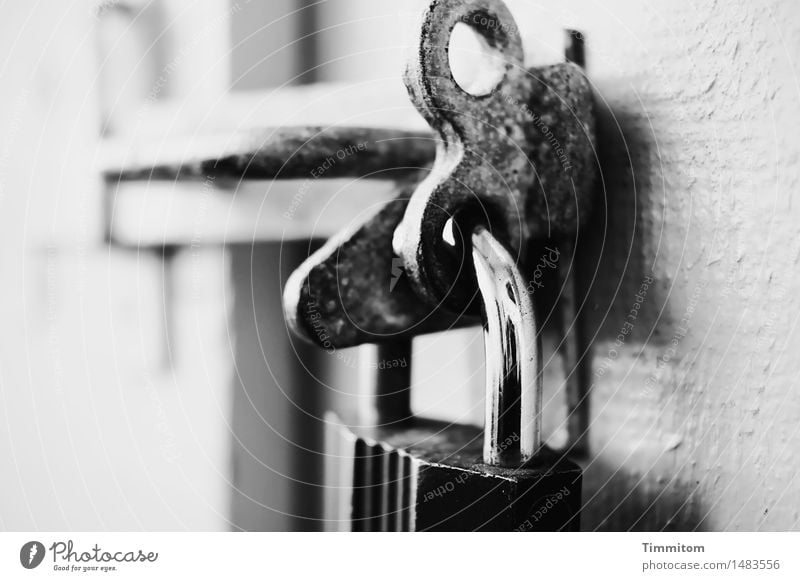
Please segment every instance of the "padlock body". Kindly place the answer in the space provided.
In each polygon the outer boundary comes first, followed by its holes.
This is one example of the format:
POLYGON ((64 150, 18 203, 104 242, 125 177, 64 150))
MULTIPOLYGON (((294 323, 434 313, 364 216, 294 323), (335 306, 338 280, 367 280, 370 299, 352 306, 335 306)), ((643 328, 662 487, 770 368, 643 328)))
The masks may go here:
POLYGON ((377 531, 578 531, 580 524, 581 490, 581 470, 577 465, 553 452, 546 452, 524 468, 504 468, 482 464, 483 431, 476 427, 414 418, 406 424, 365 430, 352 429, 330 416, 326 438, 326 522, 328 530, 377 531))
POLYGON ((422 460, 418 473, 417 492, 416 530, 443 531, 578 531, 580 526, 581 486, 581 469, 568 459, 557 460, 550 461, 533 468, 517 469, 503 469, 476 463, 467 470, 437 463, 429 464, 422 460))

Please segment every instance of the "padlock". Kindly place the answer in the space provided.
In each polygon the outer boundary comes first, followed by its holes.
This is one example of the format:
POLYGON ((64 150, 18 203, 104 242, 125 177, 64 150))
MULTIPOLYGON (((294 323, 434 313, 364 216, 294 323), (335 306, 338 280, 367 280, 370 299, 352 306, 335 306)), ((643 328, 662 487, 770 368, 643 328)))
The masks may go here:
MULTIPOLYGON (((541 348, 536 326, 534 309, 521 274, 507 250, 485 228, 477 226, 472 236, 472 260, 482 300, 486 364, 485 429, 410 416, 408 391, 410 366, 379 373, 375 386, 375 428, 351 428, 329 416, 326 438, 326 521, 328 529, 366 531, 578 531, 581 502, 581 470, 576 464, 542 444, 541 432, 541 348)), ((384 346, 381 356, 391 356, 391 346, 384 346)))

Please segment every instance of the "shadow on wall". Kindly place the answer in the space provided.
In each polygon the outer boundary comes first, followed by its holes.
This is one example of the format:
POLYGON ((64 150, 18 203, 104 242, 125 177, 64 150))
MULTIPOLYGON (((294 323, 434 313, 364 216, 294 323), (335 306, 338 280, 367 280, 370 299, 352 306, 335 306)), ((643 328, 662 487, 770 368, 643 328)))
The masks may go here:
POLYGON ((596 103, 597 147, 600 168, 593 216, 580 237, 577 252, 579 285, 578 304, 585 300, 581 314, 590 348, 591 368, 588 375, 591 387, 590 454, 585 464, 583 526, 587 530, 702 530, 702 511, 696 496, 697 484, 672 473, 673 452, 656 425, 662 405, 658 389, 648 389, 637 365, 648 364, 641 351, 645 346, 663 348, 671 326, 667 302, 670 282, 654 275, 658 253, 649 241, 658 240, 665 221, 658 207, 660 170, 650 126, 643 117, 596 103))
POLYGON ((658 482, 627 470, 620 466, 607 463, 601 459, 593 461, 586 469, 583 494, 582 529, 592 531, 692 531, 701 532, 707 530, 702 519, 707 510, 700 500, 698 482, 668 481, 658 482))
MULTIPOLYGON (((599 168, 593 215, 579 240, 578 269, 586 301, 583 314, 587 333, 593 342, 615 339, 632 308, 632 304, 643 283, 653 275, 654 259, 648 252, 647 241, 652 238, 650 232, 661 226, 641 218, 652 214, 649 201, 655 169, 651 167, 651 146, 652 136, 645 133, 639 120, 623 111, 614 111, 598 101, 596 105, 597 145, 599 168)), ((640 309, 630 338, 644 341, 657 321, 658 309, 640 309)), ((662 281, 656 281, 646 289, 648 304, 663 305, 665 298, 662 281)))

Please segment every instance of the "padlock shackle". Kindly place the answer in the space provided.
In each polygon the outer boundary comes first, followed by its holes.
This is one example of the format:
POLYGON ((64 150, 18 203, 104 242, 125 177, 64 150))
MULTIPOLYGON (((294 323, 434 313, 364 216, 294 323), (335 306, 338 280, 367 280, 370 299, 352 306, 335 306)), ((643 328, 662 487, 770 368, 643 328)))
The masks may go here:
POLYGON ((533 304, 526 290, 527 284, 510 254, 486 228, 478 226, 472 234, 472 257, 483 304, 483 319, 486 360, 486 389, 484 443, 483 455, 485 464, 518 467, 537 455, 542 445, 541 435, 542 381, 540 370, 542 358, 533 304))

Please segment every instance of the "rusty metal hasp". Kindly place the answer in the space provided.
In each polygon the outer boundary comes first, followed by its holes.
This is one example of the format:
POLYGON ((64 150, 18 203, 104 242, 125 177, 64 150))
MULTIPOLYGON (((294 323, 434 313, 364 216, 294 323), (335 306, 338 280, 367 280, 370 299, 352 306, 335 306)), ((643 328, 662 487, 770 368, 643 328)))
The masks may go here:
POLYGON ((292 275, 283 294, 287 319, 295 332, 313 342, 338 347, 393 341, 462 324, 477 324, 477 287, 459 242, 471 234, 458 228, 462 213, 480 219, 520 263, 530 242, 574 233, 588 215, 594 171, 592 100, 589 84, 581 69, 572 62, 526 69, 519 29, 501 0, 433 0, 424 14, 419 33, 420 42, 409 63, 405 78, 411 101, 435 131, 437 150, 433 167, 400 178, 397 198, 372 216, 333 237, 292 275), (471 94, 455 81, 449 63, 450 36, 459 22, 472 28, 502 64, 502 77, 496 85, 479 94, 471 94))

